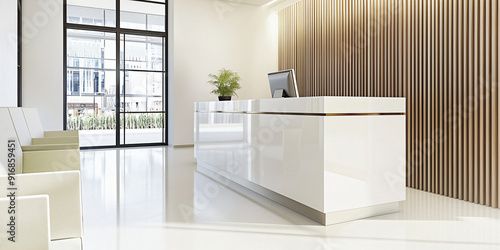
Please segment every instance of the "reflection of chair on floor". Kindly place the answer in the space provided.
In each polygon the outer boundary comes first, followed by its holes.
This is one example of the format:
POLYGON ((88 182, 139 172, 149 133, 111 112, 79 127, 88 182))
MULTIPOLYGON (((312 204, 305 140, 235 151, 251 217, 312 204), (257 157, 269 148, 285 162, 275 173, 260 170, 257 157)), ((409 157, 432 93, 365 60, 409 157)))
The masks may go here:
MULTIPOLYGON (((0 132, 0 141, 16 140, 16 149, 17 155, 22 156, 17 162, 19 167, 19 173, 30 173, 69 170, 80 170, 80 158, 79 145, 74 143, 72 144, 46 144, 32 145, 28 127, 24 119, 23 111, 19 108, 14 108, 10 109, 4 108, 0 108, 0 132)), ((0 157, 1 162, 5 162, 6 154, 1 154, 0 157)), ((8 144, 4 143, 0 145, 1 150, 8 144)), ((0 152, 7 152, 5 149, 0 152)), ((0 174, 2 174, 2 169, 0 169, 0 174)))
MULTIPOLYGON (((62 172, 39 173, 29 174, 20 174, 16 175, 15 185, 19 188, 16 191, 16 221, 16 243, 12 243, 6 240, 6 236, 0 243, 0 249, 5 250, 22 250, 26 249, 47 250, 80 250, 82 246, 81 236, 83 235, 80 178, 79 171, 64 171, 62 172)), ((9 207, 11 201, 6 192, 0 192, 0 207, 5 208, 9 207)), ((5 213, 0 213, 0 224, 5 226, 10 223, 10 216, 6 209, 5 213)), ((0 175, 0 186, 4 187, 8 187, 9 177, 6 175, 0 175)))
POLYGON ((27 124, 32 142, 33 145, 44 144, 60 144, 79 143, 79 134, 77 130, 61 131, 44 131, 36 108, 22 108, 26 124, 27 124))

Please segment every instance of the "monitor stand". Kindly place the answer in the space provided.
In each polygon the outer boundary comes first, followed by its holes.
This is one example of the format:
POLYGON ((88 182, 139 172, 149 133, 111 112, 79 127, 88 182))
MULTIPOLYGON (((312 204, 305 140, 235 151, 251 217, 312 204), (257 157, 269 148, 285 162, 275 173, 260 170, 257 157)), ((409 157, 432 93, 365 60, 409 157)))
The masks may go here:
POLYGON ((273 98, 282 98, 286 96, 284 89, 276 89, 273 94, 273 98))

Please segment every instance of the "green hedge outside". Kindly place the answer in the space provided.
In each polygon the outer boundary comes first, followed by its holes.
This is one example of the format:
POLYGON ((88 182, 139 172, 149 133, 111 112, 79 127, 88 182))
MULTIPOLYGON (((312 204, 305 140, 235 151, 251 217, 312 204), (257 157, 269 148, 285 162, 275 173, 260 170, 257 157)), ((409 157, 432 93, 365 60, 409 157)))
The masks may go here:
MULTIPOLYGON (((112 130, 116 129, 116 116, 113 114, 100 114, 98 115, 83 115, 75 116, 69 115, 67 118, 67 130, 112 130)), ((126 118, 124 123, 124 118, 125 117, 121 116, 120 121, 120 128, 123 129, 125 124, 125 129, 147 129, 164 128, 164 114, 126 114, 126 118)))

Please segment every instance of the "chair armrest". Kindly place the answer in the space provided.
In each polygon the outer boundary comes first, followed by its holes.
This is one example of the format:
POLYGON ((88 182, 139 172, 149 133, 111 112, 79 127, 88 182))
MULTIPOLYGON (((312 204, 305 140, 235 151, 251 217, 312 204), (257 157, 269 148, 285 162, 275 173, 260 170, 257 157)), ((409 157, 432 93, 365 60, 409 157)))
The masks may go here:
POLYGON ((32 138, 32 145, 36 145, 53 144, 79 144, 79 137, 73 137, 68 136, 66 137, 54 137, 36 138, 32 138))
POLYGON ((50 228, 49 223, 50 219, 49 210, 49 195, 34 195, 32 196, 17 196, 15 202, 15 215, 8 214, 8 208, 11 202, 10 198, 0 198, 0 207, 4 208, 0 214, 0 224, 6 231, 2 230, 2 240, 0 240, 0 249, 11 250, 38 249, 36 250, 49 250, 50 242, 50 228), (11 236, 7 232, 7 224, 11 223, 10 220, 10 216, 15 216, 15 242, 8 241, 7 237, 11 236))
POLYGON ((79 149, 69 149, 65 150, 59 150, 37 151, 23 151, 23 164, 22 173, 35 173, 46 172, 63 171, 80 170, 80 153, 79 149))
POLYGON ((74 238, 70 239, 59 240, 55 241, 51 241, 50 246, 50 250, 81 250, 82 248, 82 239, 80 238, 74 238))
POLYGON ((73 144, 51 144, 35 145, 23 146, 20 148, 24 151, 40 151, 55 150, 74 149, 79 149, 79 144, 71 143, 73 144))
POLYGON ((78 137, 79 135, 79 131, 77 130, 66 130, 62 131, 44 131, 44 137, 63 137, 67 136, 74 137, 78 137))
MULTIPOLYGON (((81 191, 79 171, 66 171, 62 172, 39 173, 29 174, 20 174, 16 175, 16 183, 18 187, 18 196, 41 195, 49 195, 50 229, 51 240, 55 240, 73 238, 81 238, 83 233, 82 222, 81 191)), ((8 176, 0 176, 0 186, 7 187, 8 176)), ((28 207, 30 213, 37 210, 35 206, 28 207)), ((0 198, 6 198, 5 192, 0 192, 0 198)), ((28 214, 28 210, 24 210, 23 214, 28 214)), ((25 248, 28 249, 39 249, 37 248, 25 248)))

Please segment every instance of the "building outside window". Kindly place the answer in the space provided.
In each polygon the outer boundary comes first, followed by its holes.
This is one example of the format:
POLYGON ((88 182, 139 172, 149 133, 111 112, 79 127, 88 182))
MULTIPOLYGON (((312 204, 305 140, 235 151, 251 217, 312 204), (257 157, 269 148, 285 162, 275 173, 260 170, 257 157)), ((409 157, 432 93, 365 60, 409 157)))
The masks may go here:
POLYGON ((165 1, 135 1, 129 0, 95 1, 67 0, 66 15, 66 129, 79 129, 83 147, 112 146, 135 144, 166 144, 165 69, 166 34, 165 25, 165 16, 166 10, 165 1), (118 16, 116 6, 121 9, 118 16), (116 22, 117 17, 121 20, 116 22))

